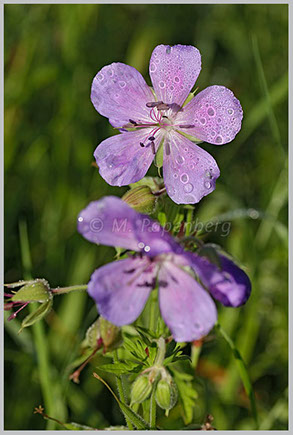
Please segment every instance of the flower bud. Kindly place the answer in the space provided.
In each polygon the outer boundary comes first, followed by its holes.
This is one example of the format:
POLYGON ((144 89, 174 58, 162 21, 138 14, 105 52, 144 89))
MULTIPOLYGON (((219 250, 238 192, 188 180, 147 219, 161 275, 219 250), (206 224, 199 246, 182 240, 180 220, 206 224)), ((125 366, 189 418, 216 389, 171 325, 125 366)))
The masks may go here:
POLYGON ((37 280, 26 282, 21 282, 20 285, 25 284, 9 299, 13 302, 38 302, 43 303, 48 301, 51 297, 51 292, 49 288, 49 285, 47 281, 43 279, 35 279, 37 280))
POLYGON ((170 379, 161 379, 158 383, 156 389, 155 398, 157 403, 159 407, 163 409, 168 410, 172 409, 176 403, 177 399, 177 389, 176 385, 170 376, 170 379))
POLYGON ((150 378, 146 375, 140 375, 135 381, 132 385, 131 392, 131 403, 141 403, 145 401, 150 396, 152 389, 152 384, 149 379, 150 378))
POLYGON ((106 351, 112 350, 120 346, 122 340, 121 329, 109 322, 101 316, 87 329, 86 336, 84 343, 85 346, 88 346, 94 350, 97 346, 100 339, 103 344, 105 352, 106 351))
POLYGON ((156 196, 152 192, 149 186, 144 185, 138 186, 133 188, 126 192, 122 198, 127 204, 137 211, 142 213, 151 214, 154 210, 157 200, 156 196))

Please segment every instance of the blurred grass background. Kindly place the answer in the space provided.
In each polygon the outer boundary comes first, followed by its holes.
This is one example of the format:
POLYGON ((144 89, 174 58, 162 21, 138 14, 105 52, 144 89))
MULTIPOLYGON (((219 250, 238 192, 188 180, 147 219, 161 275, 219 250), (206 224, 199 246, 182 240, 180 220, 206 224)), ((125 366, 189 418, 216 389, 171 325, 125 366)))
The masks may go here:
MULTIPOLYGON (((5 282, 15 281, 23 277, 19 237, 19 224, 26 221, 31 252, 33 277, 45 277, 53 287, 87 282, 93 269, 111 260, 114 253, 113 248, 97 247, 85 241, 76 231, 76 215, 90 201, 109 194, 121 196, 126 189, 108 186, 91 165, 93 152, 97 144, 114 132, 107 121, 94 110, 89 97, 91 82, 98 69, 114 61, 124 62, 137 68, 149 83, 148 62, 153 48, 158 44, 192 44, 199 48, 202 56, 202 71, 197 82, 200 91, 213 83, 230 87, 240 100, 244 111, 243 128, 234 141, 226 146, 203 145, 216 159, 221 170, 216 191, 196 205, 196 218, 204 220, 226 213, 231 225, 230 237, 223 237, 221 231, 209 234, 207 240, 220 244, 242 262, 252 280, 253 292, 247 305, 240 309, 220 308, 220 322, 235 341, 248 365, 256 393, 261 429, 287 429, 287 178, 288 6, 284 5, 45 5, 5 5, 5 282)), ((99 428, 112 424, 123 424, 123 419, 109 393, 92 377, 90 368, 83 374, 79 386, 68 381, 68 365, 76 358, 85 330, 96 317, 95 307, 85 293, 64 295, 54 304, 54 310, 44 323, 46 345, 50 364, 51 414, 63 421, 71 420, 99 428)), ((216 338, 204 346, 197 371, 200 397, 194 413, 194 421, 201 421, 207 411, 215 417, 214 424, 217 429, 250 429, 253 425, 248 402, 243 390, 234 361, 223 340, 216 338)), ((5 429, 28 430, 44 429, 47 423, 39 416, 33 415, 33 408, 43 403, 34 341, 30 329, 17 336, 17 320, 6 324, 5 347, 5 429)), ((162 417, 161 423, 172 429, 183 427, 176 407, 167 420, 162 417)))

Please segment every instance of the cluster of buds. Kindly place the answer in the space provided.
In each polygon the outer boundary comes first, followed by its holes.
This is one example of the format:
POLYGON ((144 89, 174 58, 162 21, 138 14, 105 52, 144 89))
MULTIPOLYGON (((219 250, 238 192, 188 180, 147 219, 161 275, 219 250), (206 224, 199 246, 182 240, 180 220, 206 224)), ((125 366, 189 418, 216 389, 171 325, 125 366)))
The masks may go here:
POLYGON ((145 370, 141 375, 140 374, 132 385, 131 394, 131 403, 141 403, 148 399, 155 388, 155 399, 158 406, 166 411, 166 415, 176 405, 178 393, 176 385, 168 371, 163 367, 155 366, 145 370))
POLYGON ((22 322, 20 331, 24 328, 33 324, 45 316, 51 310, 53 302, 53 296, 48 283, 45 279, 34 279, 36 280, 24 281, 20 281, 4 285, 9 289, 10 293, 4 292, 5 301, 4 306, 4 310, 8 311, 14 308, 18 309, 8 317, 9 321, 17 317, 18 313, 26 307, 30 303, 37 302, 41 304, 37 309, 24 318, 22 322))

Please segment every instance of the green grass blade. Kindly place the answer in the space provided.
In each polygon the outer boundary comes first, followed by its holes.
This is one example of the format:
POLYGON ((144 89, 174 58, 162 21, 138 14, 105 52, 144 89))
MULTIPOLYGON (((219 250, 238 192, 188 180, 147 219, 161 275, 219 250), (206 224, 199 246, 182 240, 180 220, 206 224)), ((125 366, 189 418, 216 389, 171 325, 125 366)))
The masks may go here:
POLYGON ((228 344, 232 352, 236 362, 242 382, 248 397, 250 401, 251 409, 252 414, 255 421, 256 429, 258 428, 258 416, 256 407, 254 391, 252 386, 248 372, 244 361, 240 353, 232 340, 226 333, 218 323, 216 327, 219 332, 228 344))

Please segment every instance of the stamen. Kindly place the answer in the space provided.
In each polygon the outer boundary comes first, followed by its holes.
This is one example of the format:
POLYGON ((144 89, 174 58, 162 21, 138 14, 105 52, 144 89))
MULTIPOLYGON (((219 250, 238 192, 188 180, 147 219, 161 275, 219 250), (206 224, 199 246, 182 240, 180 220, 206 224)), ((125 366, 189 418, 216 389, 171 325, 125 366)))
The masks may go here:
POLYGON ((133 119, 129 119, 129 122, 134 125, 137 125, 137 122, 132 120, 133 119))
POLYGON ((171 152, 170 147, 170 143, 168 142, 167 141, 165 145, 166 155, 170 155, 171 152))
POLYGON ((162 102, 159 102, 161 103, 157 105, 157 110, 161 111, 162 110, 169 110, 170 106, 169 105, 162 102))
POLYGON ((140 142, 140 146, 143 147, 145 147, 144 143, 140 142))
POLYGON ((182 128, 193 128, 196 126, 194 125, 190 124, 188 125, 180 125, 177 127, 182 128))
POLYGON ((155 143, 152 141, 151 140, 152 152, 155 156, 156 153, 155 148, 155 143))
POLYGON ((155 140, 155 137, 154 136, 150 136, 148 139, 148 140, 153 141, 155 140))
POLYGON ((152 102, 146 103, 146 107, 151 108, 157 107, 159 104, 163 104, 163 102, 161 101, 157 101, 159 102, 152 102))

